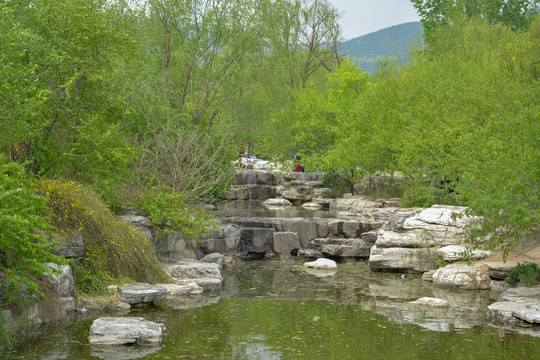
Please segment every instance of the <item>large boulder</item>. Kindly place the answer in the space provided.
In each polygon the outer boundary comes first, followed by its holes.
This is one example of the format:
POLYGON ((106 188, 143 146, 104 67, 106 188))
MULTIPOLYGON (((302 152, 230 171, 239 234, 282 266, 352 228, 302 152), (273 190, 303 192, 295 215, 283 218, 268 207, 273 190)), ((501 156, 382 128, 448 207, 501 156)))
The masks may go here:
POLYGON ((369 267, 374 270, 408 272, 425 272, 430 270, 436 268, 435 253, 427 249, 417 248, 380 248, 374 245, 371 249, 369 260, 369 267))
POLYGON ((131 317, 127 318, 121 317, 105 317, 96 319, 91 326, 89 340, 90 345, 100 345, 104 346, 115 345, 125 345, 129 344, 138 345, 160 345, 162 342, 162 333, 166 326, 162 324, 149 321, 142 317, 131 317))
POLYGON ((272 251, 273 241, 273 234, 277 230, 266 228, 260 228, 244 228, 242 234, 241 238, 242 246, 245 250, 253 252, 262 253, 268 253, 272 251))
POLYGON ((196 259, 200 257, 200 250, 198 250, 196 241, 185 237, 179 233, 166 233, 162 234, 156 246, 161 258, 171 261, 178 259, 187 258, 196 259))
POLYGON ((423 210, 413 216, 406 219, 402 227, 406 230, 419 230, 429 235, 436 243, 443 244, 459 244, 464 240, 463 233, 467 228, 475 224, 478 219, 473 217, 465 216, 466 207, 439 205, 434 205, 431 207, 423 210))
POLYGON ((432 278, 435 285, 448 286, 464 289, 469 289, 473 290, 482 289, 490 289, 491 285, 490 271, 488 267, 480 264, 471 266, 464 264, 451 264, 435 271, 432 278))

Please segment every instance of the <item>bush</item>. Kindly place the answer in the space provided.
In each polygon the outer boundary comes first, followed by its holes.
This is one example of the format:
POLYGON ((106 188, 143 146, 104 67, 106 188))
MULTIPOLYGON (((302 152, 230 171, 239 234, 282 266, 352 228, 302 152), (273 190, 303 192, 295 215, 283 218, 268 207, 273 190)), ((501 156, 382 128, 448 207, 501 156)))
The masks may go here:
POLYGON ((76 261, 74 270, 75 282, 80 290, 86 293, 101 292, 107 284, 119 281, 126 281, 153 282, 165 280, 166 276, 158 260, 153 247, 144 235, 127 224, 119 221, 90 188, 74 182, 54 181, 47 180, 41 183, 38 190, 48 199, 48 216, 51 224, 61 233, 79 232, 83 235, 85 246, 85 252, 84 257, 76 261))
POLYGON ((44 217, 40 215, 46 211, 46 199, 35 192, 33 179, 27 175, 24 165, 9 162, 5 156, 0 154, 0 270, 4 275, 0 277, 0 301, 8 305, 13 302, 22 288, 37 299, 44 298, 44 296, 35 280, 52 269, 43 264, 49 262, 64 263, 63 259, 50 253, 51 244, 46 237, 50 227, 44 217))
POLYGON ((540 281, 540 269, 535 262, 528 264, 519 264, 511 269, 508 274, 508 279, 507 277, 506 282, 511 284, 515 284, 520 281, 529 287, 534 286, 540 281))
POLYGON ((190 238, 197 238, 199 234, 208 232, 208 226, 211 216, 204 211, 196 209, 194 206, 187 203, 185 194, 176 193, 173 189, 166 187, 157 187, 149 189, 140 195, 138 207, 147 213, 151 221, 158 226, 158 235, 163 232, 169 232, 172 230, 178 231, 183 235, 190 238))

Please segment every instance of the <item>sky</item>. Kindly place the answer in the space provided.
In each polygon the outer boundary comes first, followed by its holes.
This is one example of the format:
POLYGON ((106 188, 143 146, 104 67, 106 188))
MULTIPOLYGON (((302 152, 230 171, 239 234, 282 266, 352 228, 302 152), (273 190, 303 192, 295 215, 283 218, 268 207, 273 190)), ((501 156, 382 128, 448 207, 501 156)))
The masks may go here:
POLYGON ((408 22, 416 21, 420 20, 412 4, 409 0, 328 0, 343 14, 340 22, 343 32, 343 38, 347 40, 373 32, 392 26, 408 22))

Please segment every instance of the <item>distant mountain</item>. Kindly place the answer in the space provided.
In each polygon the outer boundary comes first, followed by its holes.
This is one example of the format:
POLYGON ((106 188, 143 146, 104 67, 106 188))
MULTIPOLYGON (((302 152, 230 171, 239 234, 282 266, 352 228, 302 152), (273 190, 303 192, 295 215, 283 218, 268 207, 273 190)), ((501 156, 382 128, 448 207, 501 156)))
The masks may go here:
POLYGON ((340 43, 340 50, 343 54, 351 56, 352 60, 361 66, 363 70, 373 73, 377 65, 377 61, 390 56, 398 58, 402 64, 408 61, 406 52, 412 41, 418 41, 419 35, 423 34, 423 28, 420 22, 410 22, 387 28, 362 36, 340 43))

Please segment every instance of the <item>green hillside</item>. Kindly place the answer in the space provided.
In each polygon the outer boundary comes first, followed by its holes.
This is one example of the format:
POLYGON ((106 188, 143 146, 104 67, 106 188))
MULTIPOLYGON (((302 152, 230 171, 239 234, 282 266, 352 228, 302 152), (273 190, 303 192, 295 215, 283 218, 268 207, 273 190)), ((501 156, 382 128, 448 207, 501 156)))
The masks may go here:
POLYGON ((349 56, 365 70, 371 73, 376 69, 377 61, 386 57, 391 56, 399 58, 402 63, 407 61, 406 51, 412 40, 417 41, 419 34, 423 34, 423 29, 420 22, 412 22, 390 27, 362 36, 340 43, 340 51, 349 56))

